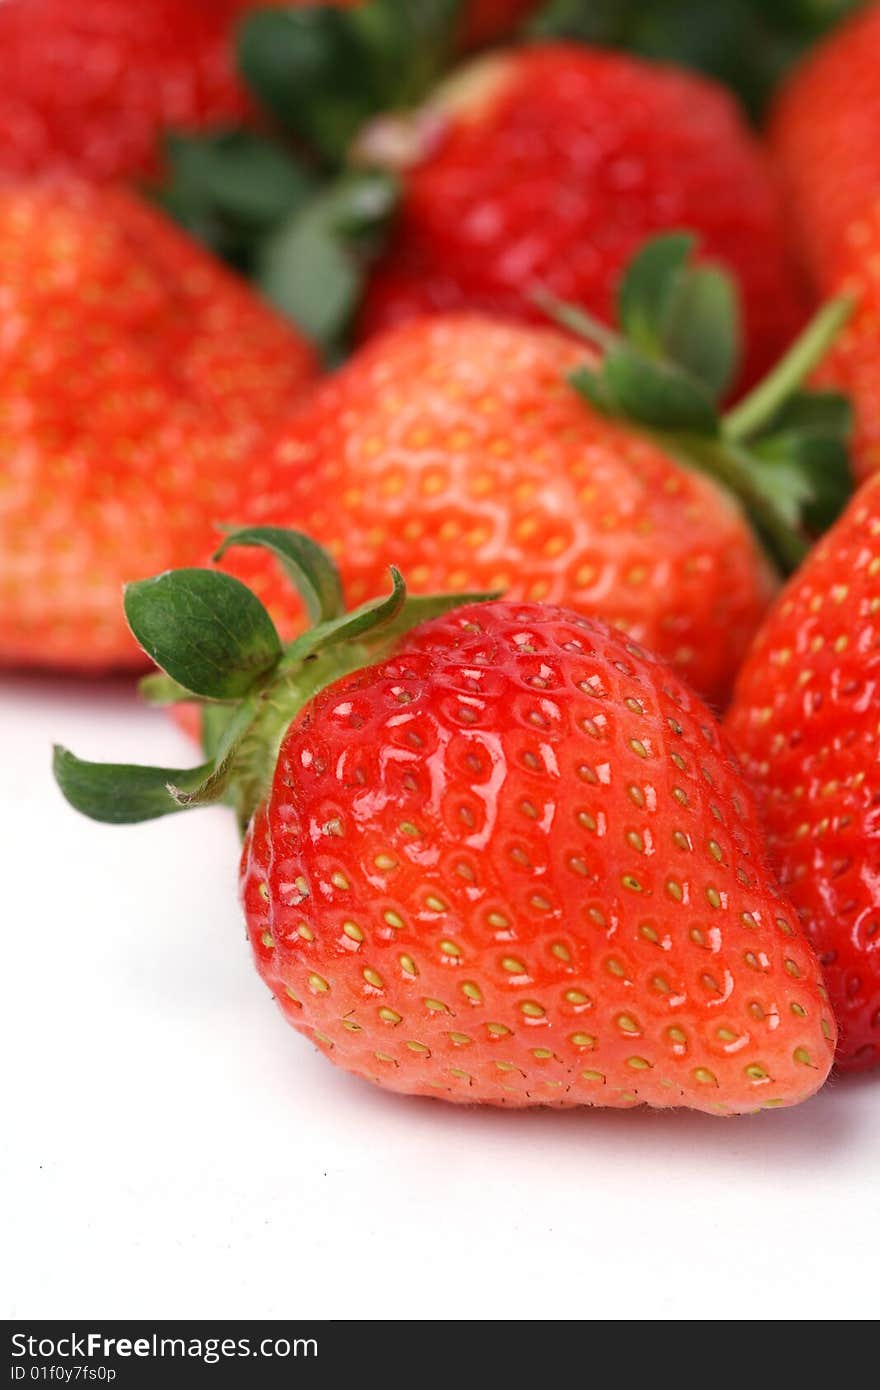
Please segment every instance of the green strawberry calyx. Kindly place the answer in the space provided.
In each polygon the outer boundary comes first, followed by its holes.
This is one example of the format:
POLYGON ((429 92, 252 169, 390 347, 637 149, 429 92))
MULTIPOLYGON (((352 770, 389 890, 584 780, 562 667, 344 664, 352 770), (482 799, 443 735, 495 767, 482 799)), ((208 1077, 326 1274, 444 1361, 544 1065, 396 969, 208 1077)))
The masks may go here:
POLYGON ((335 681, 387 657, 404 634, 421 623, 464 604, 491 600, 493 593, 411 596, 398 570, 391 568, 391 592, 346 612, 337 568, 328 553, 302 533, 269 526, 229 529, 215 559, 234 546, 257 547, 270 552, 298 592, 313 626, 285 646, 266 608, 248 587, 225 571, 195 568, 172 571, 125 586, 125 616, 135 638, 159 669, 141 682, 141 693, 150 704, 196 703, 202 707, 206 762, 187 769, 87 762, 56 745, 53 772, 64 796, 77 810, 99 821, 118 824, 147 820, 190 808, 224 802, 234 807, 242 831, 269 789, 282 740, 291 722, 316 694, 335 681))
POLYGON ((833 298, 822 307, 766 378, 724 414, 718 405, 735 378, 741 354, 740 316, 735 283, 723 269, 711 263, 691 261, 697 240, 688 232, 673 232, 653 238, 637 253, 623 276, 617 295, 618 332, 581 309, 559 303, 540 291, 533 298, 553 320, 597 350, 597 359, 577 367, 568 380, 594 409, 641 429, 684 464, 708 474, 737 497, 777 567, 786 575, 801 563, 812 541, 829 526, 844 507, 852 489, 847 448, 853 416, 847 399, 835 393, 805 390, 803 384, 824 356, 853 310, 848 297, 833 298))

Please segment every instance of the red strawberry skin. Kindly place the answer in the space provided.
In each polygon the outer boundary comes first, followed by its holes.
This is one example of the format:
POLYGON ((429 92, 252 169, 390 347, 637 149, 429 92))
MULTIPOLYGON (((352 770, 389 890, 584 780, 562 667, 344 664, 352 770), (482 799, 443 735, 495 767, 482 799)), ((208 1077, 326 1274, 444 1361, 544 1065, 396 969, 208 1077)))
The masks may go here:
POLYGON ((260 0, 53 0, 5 0, 0 6, 0 49, 3 79, 0 89, 0 169, 15 176, 50 171, 74 172, 95 180, 155 172, 160 134, 168 128, 194 130, 213 124, 238 123, 248 112, 248 101, 235 73, 233 34, 241 15, 260 6, 260 0))
POLYGON ((781 596, 740 672, 726 730, 741 753, 746 773, 756 791, 768 834, 769 849, 783 887, 819 954, 841 1032, 838 1061, 841 1068, 864 1068, 880 1062, 880 654, 880 479, 867 483, 781 596))
MULTIPOLYGON (((303 528, 334 553, 349 601, 359 602, 387 589, 387 565, 398 564, 415 592, 497 590, 516 598, 560 602, 619 627, 663 656, 705 696, 720 706, 727 701, 735 671, 770 602, 775 584, 748 525, 735 503, 704 476, 686 468, 641 435, 596 413, 565 381, 566 374, 584 358, 584 351, 558 333, 463 316, 411 322, 368 344, 292 418, 250 460, 236 517, 303 528)), ((229 559, 237 574, 256 587, 283 630, 292 635, 302 620, 271 561, 255 552, 235 551, 229 559)))
POLYGON ((647 237, 662 229, 689 228, 698 233, 702 250, 734 272, 743 293, 749 353, 746 376, 756 378, 776 359, 803 321, 803 294, 788 257, 778 204, 763 154, 728 94, 711 82, 689 73, 582 46, 546 45, 492 56, 438 96, 422 155, 406 170, 404 198, 395 237, 372 277, 359 325, 364 336, 419 313, 475 308, 519 319, 541 319, 528 294, 537 285, 610 321, 615 288, 624 265, 647 237))
POLYGON ((853 316, 813 379, 815 385, 841 391, 849 397, 855 411, 855 429, 851 449, 851 462, 856 478, 863 478, 880 470, 880 185, 878 181, 878 194, 873 203, 849 229, 845 249, 840 256, 836 291, 851 295, 855 303, 853 316))
POLYGON ((301 338, 243 284, 150 207, 126 192, 65 184, 0 186, 0 378, 0 662, 91 669, 143 665, 144 658, 125 627, 119 597, 122 582, 203 559, 217 521, 229 520, 243 456, 288 407, 317 371, 311 351, 301 338))
POLYGON ((830 1067, 836 1031, 815 960, 765 862, 753 801, 709 710, 661 663, 599 624, 548 606, 499 602, 457 611, 415 629, 392 658, 330 686, 287 731, 269 796, 251 826, 243 855, 242 892, 257 966, 290 1021, 340 1066, 396 1091, 498 1105, 688 1106, 718 1114, 802 1101, 822 1084, 830 1067))
POLYGON ((848 230, 880 192, 880 4, 869 4, 842 25, 800 65, 782 89, 770 122, 771 145, 802 254, 821 290, 833 289, 845 250, 848 230))

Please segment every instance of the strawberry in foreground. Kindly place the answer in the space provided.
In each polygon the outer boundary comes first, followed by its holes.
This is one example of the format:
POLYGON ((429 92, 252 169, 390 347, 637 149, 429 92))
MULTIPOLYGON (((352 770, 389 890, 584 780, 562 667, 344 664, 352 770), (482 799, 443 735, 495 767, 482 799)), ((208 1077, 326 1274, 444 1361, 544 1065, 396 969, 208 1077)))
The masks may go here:
POLYGON ((119 613, 118 591, 124 581, 202 558, 216 520, 228 516, 243 458, 268 426, 285 413, 317 368, 304 339, 237 279, 155 210, 126 192, 63 182, 0 186, 0 564, 0 662, 91 669, 144 665, 119 613))
POLYGON ((725 1114, 797 1103, 821 1087, 831 1064, 836 1031, 816 963, 766 863, 750 794, 708 709, 659 661, 603 626, 560 608, 524 603, 409 598, 396 571, 391 595, 343 616, 338 577, 328 557, 300 535, 271 528, 229 535, 224 545, 264 545, 298 584, 318 624, 285 650, 254 593, 220 571, 184 570, 128 587, 125 609, 135 635, 167 674, 148 678, 146 689, 157 701, 201 695, 219 712, 213 758, 187 771, 90 764, 56 749, 55 774, 72 805, 99 820, 131 822, 227 798, 246 831, 241 889, 257 966, 290 1020, 337 1064, 393 1090, 501 1105, 680 1105, 725 1114))
POLYGON ((761 631, 739 677, 727 723, 728 733, 743 757, 743 766, 756 792, 767 831, 771 857, 802 924, 819 953, 841 1032, 838 1061, 841 1068, 865 1068, 880 1063, 880 668, 880 478, 868 482, 788 586, 761 631))
POLYGON ((863 217, 880 193, 880 4, 874 3, 865 6, 814 50, 796 70, 780 91, 770 125, 771 145, 791 213, 794 236, 819 288, 827 293, 836 284, 851 227, 863 217))
MULTIPOLYGON (((618 627, 669 661, 705 699, 723 707, 739 663, 776 589, 775 567, 787 572, 803 558, 807 533, 826 524, 846 494, 845 410, 836 398, 799 395, 796 385, 826 349, 847 308, 833 301, 765 382, 722 420, 715 406, 736 369, 735 289, 715 266, 689 263, 694 238, 672 234, 649 243, 630 266, 619 292, 620 335, 581 315, 557 309, 565 324, 587 336, 587 346, 553 330, 505 324, 470 315, 439 317, 403 325, 364 347, 255 450, 239 502, 226 515, 304 528, 337 557, 347 594, 357 602, 380 589, 390 561, 400 564, 415 592, 502 589, 512 598, 559 602, 618 627), (251 467, 266 481, 256 496, 250 484, 251 467)), ((235 555, 235 573, 257 587, 286 636, 302 621, 295 597, 262 555, 235 555)))

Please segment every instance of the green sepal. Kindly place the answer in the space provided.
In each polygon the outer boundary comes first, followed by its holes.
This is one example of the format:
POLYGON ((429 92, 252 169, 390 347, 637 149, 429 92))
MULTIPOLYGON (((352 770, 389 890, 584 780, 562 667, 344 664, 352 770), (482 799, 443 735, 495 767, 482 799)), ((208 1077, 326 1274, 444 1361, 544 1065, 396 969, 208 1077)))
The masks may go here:
POLYGON ((738 298, 732 278, 716 266, 689 264, 697 239, 688 232, 674 232, 650 239, 628 265, 617 294, 619 326, 633 347, 646 356, 680 368, 705 388, 713 401, 717 401, 729 387, 739 363, 741 330, 738 298))
POLYGON ((665 322, 680 276, 696 244, 696 238, 688 232, 674 232, 650 239, 628 264, 617 293, 617 318, 620 327, 635 347, 653 356, 662 353, 665 322))
POLYGON ((412 627, 459 606, 495 597, 481 593, 409 597, 399 571, 391 568, 391 592, 348 613, 340 613, 339 577, 331 557, 303 535, 273 527, 242 527, 231 531, 218 552, 233 544, 261 546, 280 560, 287 572, 307 593, 314 612, 332 614, 282 650, 274 625, 259 600, 238 580, 220 571, 182 570, 130 585, 126 591, 126 611, 131 627, 151 656, 167 668, 144 679, 143 691, 154 703, 198 702, 207 761, 193 769, 176 769, 84 762, 60 747, 55 750, 54 771, 62 793, 80 812, 110 823, 131 823, 223 801, 234 807, 242 832, 269 788, 285 732, 302 707, 329 684, 390 654, 399 638, 412 627))
POLYGON ((171 216, 213 250, 246 272, 251 269, 257 244, 268 231, 306 203, 315 190, 315 175, 303 163, 271 137, 242 129, 172 134, 165 137, 164 181, 145 189, 171 216))
POLYGON ((340 643, 362 639, 368 635, 373 636, 396 618, 403 606, 406 598, 406 586, 400 573, 395 567, 391 567, 392 590, 388 595, 368 602, 332 621, 323 623, 311 629, 289 647, 284 659, 285 667, 317 652, 340 643))
POLYGON ((392 176, 378 170, 348 174, 275 228, 260 247, 256 265, 257 280, 264 294, 331 357, 337 352, 362 292, 368 264, 399 198, 398 184, 392 176))
POLYGON ((280 564, 285 574, 302 598, 310 621, 314 623, 326 622, 343 615, 344 601, 338 568, 327 551, 304 534, 275 526, 256 526, 230 529, 212 559, 219 561, 229 548, 238 546, 262 548, 271 553, 280 564))
POLYGON ((739 299, 734 281, 725 273, 712 265, 698 265, 689 268, 681 277, 669 307, 664 328, 663 349, 670 359, 703 384, 714 401, 721 400, 735 379, 740 364, 742 335, 739 299))
POLYGON ((328 5, 315 5, 303 10, 258 10, 248 15, 239 29, 238 52, 239 67, 253 94, 280 125, 332 163, 342 163, 349 144, 366 119, 378 109, 382 98, 375 81, 373 56, 365 35, 350 14, 328 5))
POLYGON ((242 696, 273 668, 282 654, 281 642, 269 614, 254 593, 230 575, 205 569, 182 569, 126 585, 124 603, 126 618, 135 637, 153 661, 181 687, 207 699, 235 699, 242 696))
POLYGON ((203 783, 215 771, 212 761, 190 770, 119 764, 97 763, 82 760, 63 747, 56 745, 53 751, 53 770, 55 778, 66 799, 75 809, 95 820, 110 824, 128 824, 158 818, 184 809, 183 804, 173 796, 169 788, 193 789, 203 783))
POLYGON ((180 685, 165 673, 158 671, 141 678, 138 684, 138 693, 146 704, 158 707, 165 707, 176 704, 191 702, 194 698, 193 692, 180 685))
POLYGON ((626 345, 622 345, 607 354, 603 364, 603 385, 618 414, 632 421, 652 428, 685 430, 689 432, 712 435, 718 432, 720 423, 711 398, 700 382, 671 363, 652 360, 626 345))

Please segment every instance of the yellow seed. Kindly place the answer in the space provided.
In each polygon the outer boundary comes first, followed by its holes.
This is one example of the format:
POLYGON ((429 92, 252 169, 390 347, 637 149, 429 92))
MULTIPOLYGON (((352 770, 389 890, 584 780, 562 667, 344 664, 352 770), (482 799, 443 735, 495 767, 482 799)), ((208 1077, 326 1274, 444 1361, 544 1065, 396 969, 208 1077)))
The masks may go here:
POLYGON ((801 1004, 793 1001, 790 1005, 790 1009, 792 1013, 801 1018, 806 1017, 807 1011, 801 1004))
POLYGON ((450 1032, 448 1035, 451 1041, 457 1046, 466 1046, 471 1044, 473 1040, 470 1035, 459 1032, 450 1032))
POLYGON ((486 1025, 490 1034, 497 1037, 505 1036, 509 1034, 511 1030, 507 1026, 500 1023, 491 1022, 486 1025))
POLYGON ((720 909, 722 905, 722 899, 718 891, 715 887, 710 887, 706 889, 706 897, 711 906, 715 909, 720 909))
POLYGON ((800 978, 800 971, 796 963, 790 959, 786 959, 784 963, 786 972, 793 978, 800 978))
POLYGON ((596 1043, 595 1037, 585 1032, 576 1032, 570 1035, 569 1041, 576 1047, 581 1048, 593 1048, 596 1043))
POLYGON ((436 912, 441 913, 447 911, 447 906, 445 902, 435 895, 431 894, 426 899, 426 904, 429 909, 436 912))
POLYGON ((330 986, 326 979, 317 974, 311 974, 308 978, 308 983, 313 992, 320 993, 324 993, 329 992, 330 986))
POLYGON ((310 927, 306 923, 301 923, 297 929, 297 934, 303 939, 309 941, 314 940, 314 934, 310 927))
POLYGON ((331 883, 336 887, 342 890, 348 890, 350 887, 350 883, 346 876, 341 871, 335 871, 331 876, 331 883))
POLYGON ((351 1032, 358 1032, 362 1031, 361 1025, 350 1019, 341 1019, 342 1027, 351 1032))
POLYGON ((443 1002, 431 997, 426 997, 422 1001, 428 1009, 435 1012, 449 1012, 448 1006, 443 1002))
POLYGON ((754 1063, 746 1066, 744 1070, 747 1077, 752 1080, 757 1081, 761 1081, 769 1079, 769 1075, 765 1068, 758 1064, 754 1063))
POLYGON ((638 1056, 634 1056, 627 1059, 627 1065, 633 1069, 638 1070, 642 1070, 651 1069, 652 1065, 649 1061, 642 1057, 638 1056))
POLYGON ((718 1085, 717 1079, 711 1071, 703 1067, 699 1067, 694 1070, 692 1074, 694 1078, 698 1083, 708 1085, 718 1085))
POLYGON ((571 958, 570 953, 565 945, 561 943, 553 943, 550 949, 552 954, 559 959, 565 962, 570 962, 571 958))
POLYGON ((526 967, 524 963, 516 958, 512 957, 504 957, 501 962, 502 967, 505 971, 515 974, 522 974, 526 972, 526 967))
POLYGON ((458 1068, 449 1068, 450 1074, 458 1079, 465 1080, 470 1083, 472 1079, 471 1075, 465 1071, 458 1068))
POLYGON ((383 914, 383 919, 388 925, 397 930, 404 929, 405 923, 399 914, 392 910, 386 910, 383 914))
POLYGON ((397 860, 392 856, 384 853, 381 853, 375 856, 374 861, 375 866, 381 870, 389 870, 395 868, 397 864, 397 860))
POLYGON ((548 1060, 554 1057, 552 1050, 544 1048, 532 1049, 532 1055, 538 1060, 548 1060))
POLYGON ((604 1084, 605 1080, 605 1076, 601 1072, 593 1070, 583 1070, 580 1074, 583 1079, 589 1081, 604 1084))
POLYGON ((415 1053, 422 1055, 430 1055, 430 1049, 425 1045, 417 1041, 406 1041, 406 1047, 415 1053))
POLYGON ((275 943, 274 938, 268 930, 262 933, 261 938, 262 944, 268 949, 274 948, 275 943))
POLYGON ((657 943, 660 939, 655 929, 646 923, 641 923, 638 929, 640 935, 644 938, 653 943, 657 943))
POLYGON ((590 1001, 589 996, 578 990, 572 989, 565 992, 564 998, 570 1003, 576 1006, 587 1005, 590 1001))
POLYGON ((621 884, 630 891, 638 893, 642 892, 642 886, 639 880, 634 876, 630 874, 625 874, 621 876, 621 884))
POLYGON ((681 885, 675 880, 671 879, 666 882, 666 890, 669 896, 679 903, 683 900, 683 891, 681 885))
POLYGON ((794 1050, 793 1055, 795 1061, 802 1065, 810 1067, 815 1067, 810 1054, 805 1047, 799 1047, 794 1050))
POLYGON ((495 928, 504 929, 510 926, 509 919, 503 914, 496 911, 488 912, 487 918, 488 924, 495 928))
POLYGON ((413 975, 417 975, 418 971, 417 967, 412 957, 406 953, 399 956, 399 962, 404 971, 413 975))
POLYGON ((379 1017, 384 1021, 394 1025, 399 1024, 402 1020, 402 1016, 391 1008, 385 1007, 379 1008, 379 1017))
POLYGON ((686 1044, 688 1040, 686 1032, 677 1026, 672 1026, 667 1029, 667 1035, 673 1043, 682 1044, 686 1044))
POLYGON ((619 978, 625 978, 625 970, 621 963, 614 958, 609 958, 606 962, 606 969, 613 975, 619 978))
POLYGON ((545 1016, 545 1010, 539 1003, 532 1001, 523 1001, 520 1005, 520 1009, 523 1014, 530 1018, 539 1018, 545 1016))
POLYGON ((381 976, 376 971, 369 967, 363 970, 363 977, 367 983, 378 989, 384 988, 384 982, 381 976))
POLYGON ((482 994, 478 986, 469 982, 465 982, 461 987, 463 994, 470 1000, 476 1003, 482 1003, 482 994))
POLYGON ((359 943, 364 941, 364 934, 358 925, 352 921, 346 921, 343 925, 343 933, 352 940, 359 943))

